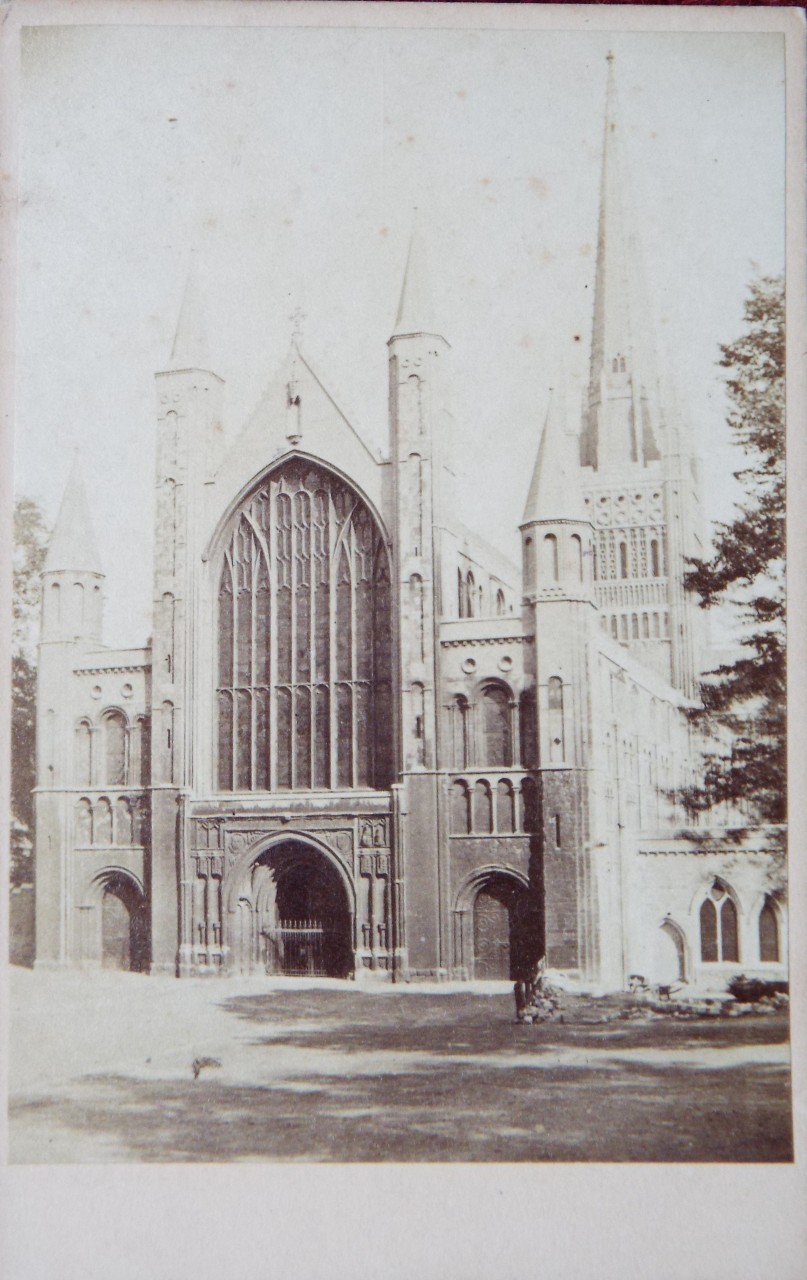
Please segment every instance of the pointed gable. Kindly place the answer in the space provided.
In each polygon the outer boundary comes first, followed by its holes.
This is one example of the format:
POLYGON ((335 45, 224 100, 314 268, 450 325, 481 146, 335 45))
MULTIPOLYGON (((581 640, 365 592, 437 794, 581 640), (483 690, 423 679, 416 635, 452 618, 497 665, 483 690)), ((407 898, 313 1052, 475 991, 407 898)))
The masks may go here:
POLYGON ((80 469, 79 458, 76 454, 71 470, 45 560, 44 572, 69 571, 83 571, 99 575, 103 574, 97 543, 92 525, 86 491, 80 469))
MULTIPOLYGON (((235 439, 215 477, 216 488, 226 503, 272 463, 294 451, 320 460, 354 480, 377 506, 381 506, 380 462, 342 411, 294 340, 286 356, 239 435, 235 439)), ((211 505, 211 514, 217 518, 211 505)))

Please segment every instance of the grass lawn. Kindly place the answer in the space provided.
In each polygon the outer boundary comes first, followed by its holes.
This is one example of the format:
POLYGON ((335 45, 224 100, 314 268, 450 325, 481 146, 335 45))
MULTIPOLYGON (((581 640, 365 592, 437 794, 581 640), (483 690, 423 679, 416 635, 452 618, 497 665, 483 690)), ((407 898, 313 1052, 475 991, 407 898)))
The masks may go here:
POLYGON ((727 1020, 619 1020, 620 999, 568 998, 562 1023, 514 1026, 512 995, 505 990, 361 989, 349 983, 284 985, 254 978, 230 982, 176 981, 127 975, 12 972, 9 1151, 12 1162, 181 1161, 786 1161, 792 1159, 788 1027, 784 1014, 727 1020), (194 1080, 190 1064, 201 1055, 219 1060, 194 1080))

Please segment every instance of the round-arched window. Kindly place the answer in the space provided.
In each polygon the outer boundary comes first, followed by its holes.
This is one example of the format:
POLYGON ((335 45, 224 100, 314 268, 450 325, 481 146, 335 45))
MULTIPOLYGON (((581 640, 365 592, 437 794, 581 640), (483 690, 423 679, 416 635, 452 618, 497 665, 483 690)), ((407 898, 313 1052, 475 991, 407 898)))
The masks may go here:
POLYGON ((509 693, 501 685, 493 684, 485 687, 482 693, 483 761, 486 766, 510 767, 512 763, 512 731, 509 693))

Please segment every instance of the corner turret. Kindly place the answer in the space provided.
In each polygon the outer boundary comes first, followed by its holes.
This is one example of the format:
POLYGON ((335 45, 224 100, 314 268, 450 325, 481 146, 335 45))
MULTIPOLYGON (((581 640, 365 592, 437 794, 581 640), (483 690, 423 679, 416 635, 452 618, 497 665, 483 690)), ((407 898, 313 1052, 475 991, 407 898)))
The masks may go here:
POLYGON ((566 410, 566 392, 562 381, 552 392, 521 526, 523 557, 523 586, 525 599, 590 599, 592 587, 591 555, 592 529, 581 491, 577 436, 569 433, 566 410))
POLYGON ((100 643, 102 623, 102 584, 104 579, 79 458, 75 456, 42 571, 42 643, 82 640, 100 643))

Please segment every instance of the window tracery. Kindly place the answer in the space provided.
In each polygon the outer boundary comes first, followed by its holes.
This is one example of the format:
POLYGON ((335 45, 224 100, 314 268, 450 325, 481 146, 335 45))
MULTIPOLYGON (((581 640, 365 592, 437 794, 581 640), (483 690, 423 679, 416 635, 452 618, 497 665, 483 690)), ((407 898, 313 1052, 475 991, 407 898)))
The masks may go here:
POLYGON ((700 909, 701 956, 702 962, 739 962, 738 925, 737 909, 724 884, 716 879, 700 909))
POLYGON ((387 546, 368 508, 351 488, 321 467, 296 459, 264 482, 237 515, 221 568, 218 601, 218 785, 220 790, 296 790, 314 788, 386 787, 391 781, 391 593, 387 546))

